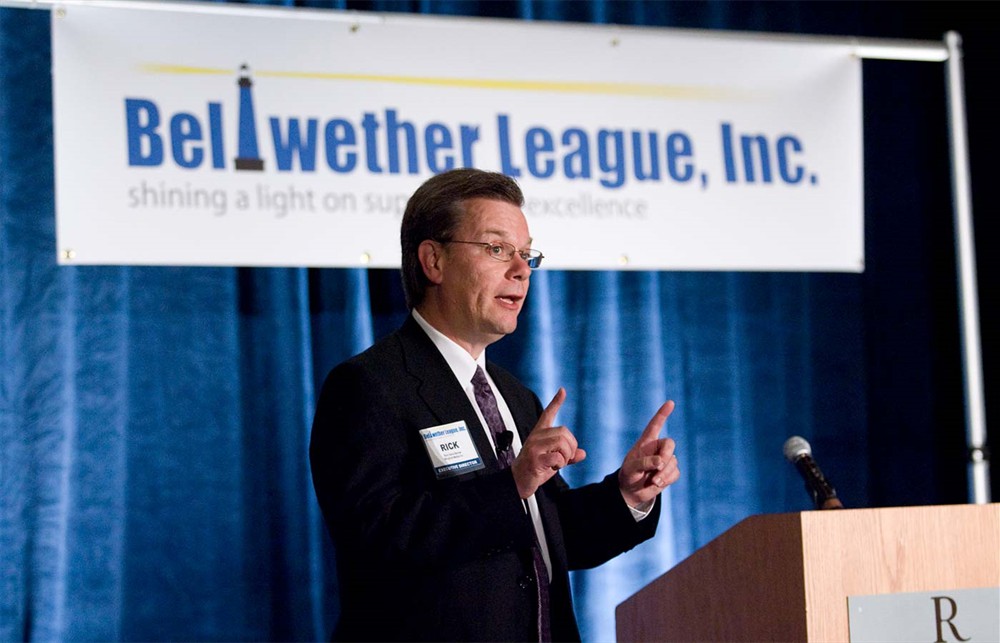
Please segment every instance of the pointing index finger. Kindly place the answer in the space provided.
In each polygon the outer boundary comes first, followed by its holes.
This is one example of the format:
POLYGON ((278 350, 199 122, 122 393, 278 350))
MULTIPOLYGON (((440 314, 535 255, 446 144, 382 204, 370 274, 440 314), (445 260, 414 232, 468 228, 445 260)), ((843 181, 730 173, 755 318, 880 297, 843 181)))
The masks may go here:
POLYGON ((560 387, 555 395, 539 417, 538 426, 545 428, 555 426, 555 418, 566 397, 566 393, 564 388, 560 387))
POLYGON ((658 439, 661 430, 667 419, 674 409, 675 405, 673 401, 669 400, 661 406, 645 428, 639 440, 640 443, 658 439))

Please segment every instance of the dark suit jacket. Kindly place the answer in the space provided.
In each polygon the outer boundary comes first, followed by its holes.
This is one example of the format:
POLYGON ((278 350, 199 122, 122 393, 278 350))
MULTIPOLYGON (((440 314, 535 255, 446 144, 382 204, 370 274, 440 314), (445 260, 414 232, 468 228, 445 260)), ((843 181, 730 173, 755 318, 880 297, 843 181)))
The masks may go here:
MULTIPOLYGON (((333 638, 347 640, 537 640, 537 598, 532 562, 533 528, 509 470, 501 470, 471 403, 438 350, 411 316, 400 330, 330 372, 321 392, 312 429, 310 460, 317 497, 335 546, 342 613, 333 638), (464 419, 486 468, 438 481, 418 430, 464 419)), ((636 523, 618 491, 616 473, 601 482, 571 490, 557 475, 536 492, 554 573, 550 586, 552 634, 555 641, 580 639, 571 603, 568 570, 596 566, 654 535, 660 502, 650 517, 636 523)), ((489 363, 489 372, 510 409, 523 442, 542 410, 538 398, 507 372, 489 363)))

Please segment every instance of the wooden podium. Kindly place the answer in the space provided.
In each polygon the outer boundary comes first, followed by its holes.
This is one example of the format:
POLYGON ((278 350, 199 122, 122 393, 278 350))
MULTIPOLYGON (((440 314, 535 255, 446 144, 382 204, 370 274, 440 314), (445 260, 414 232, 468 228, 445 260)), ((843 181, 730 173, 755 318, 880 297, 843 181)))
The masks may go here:
POLYGON ((836 510, 753 516, 737 524, 619 605, 616 611, 617 641, 849 641, 847 596, 992 587, 1000 586, 1000 504, 836 510))

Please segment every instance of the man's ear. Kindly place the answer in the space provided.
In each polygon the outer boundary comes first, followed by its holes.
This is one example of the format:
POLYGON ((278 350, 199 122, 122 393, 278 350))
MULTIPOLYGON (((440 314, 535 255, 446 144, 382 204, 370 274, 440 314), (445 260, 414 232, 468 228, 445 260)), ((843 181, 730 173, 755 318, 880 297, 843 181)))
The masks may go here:
POLYGON ((443 246, 435 241, 429 240, 424 240, 418 247, 418 258, 425 276, 433 284, 440 284, 443 278, 442 264, 443 262, 443 246))

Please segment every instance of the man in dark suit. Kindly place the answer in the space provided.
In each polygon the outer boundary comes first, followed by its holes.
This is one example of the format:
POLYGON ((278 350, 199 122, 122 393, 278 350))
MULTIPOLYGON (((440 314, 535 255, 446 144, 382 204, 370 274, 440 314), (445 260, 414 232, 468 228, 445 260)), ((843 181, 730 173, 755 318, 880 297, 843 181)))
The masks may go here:
POLYGON ((531 249, 520 187, 505 175, 462 168, 432 177, 408 201, 401 228, 403 282, 412 315, 398 331, 336 368, 327 377, 316 410, 309 453, 315 490, 336 550, 341 606, 340 620, 333 638, 345 640, 579 640, 567 571, 596 566, 653 536, 660 510, 655 496, 679 477, 673 441, 658 435, 674 404, 664 403, 625 457, 621 468, 600 482, 571 490, 557 471, 587 457, 568 427, 556 425, 556 415, 567 394, 561 387, 547 408, 511 375, 485 359, 485 348, 515 329, 533 269, 541 262, 541 253, 531 249))

